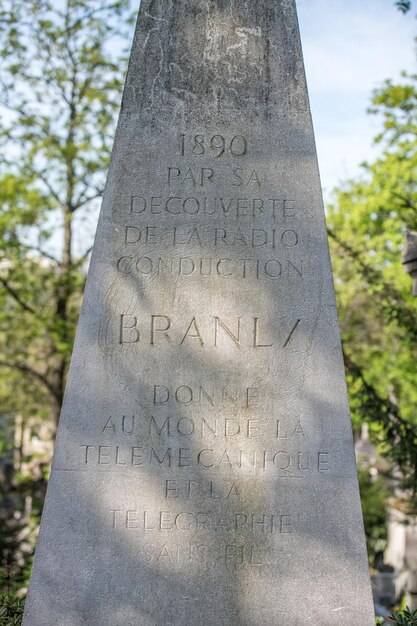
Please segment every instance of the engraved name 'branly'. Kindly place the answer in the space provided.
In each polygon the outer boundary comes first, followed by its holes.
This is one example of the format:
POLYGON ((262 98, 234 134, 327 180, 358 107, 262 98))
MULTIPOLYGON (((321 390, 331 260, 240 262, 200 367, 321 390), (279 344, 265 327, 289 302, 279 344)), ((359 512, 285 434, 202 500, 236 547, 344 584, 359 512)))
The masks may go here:
MULTIPOLYGON (((258 348, 272 348, 276 343, 273 337, 268 335, 266 327, 258 317, 244 318, 238 317, 227 323, 219 317, 213 316, 205 320, 194 317, 185 321, 174 323, 170 316, 161 314, 148 316, 145 320, 139 319, 136 315, 123 313, 119 319, 119 344, 133 344, 142 342, 153 346, 164 342, 176 346, 191 345, 203 347, 216 347, 225 340, 232 346, 239 348, 243 347, 258 348)), ((283 330, 281 344, 284 349, 293 338, 300 323, 301 319, 296 319, 291 326, 283 330)))

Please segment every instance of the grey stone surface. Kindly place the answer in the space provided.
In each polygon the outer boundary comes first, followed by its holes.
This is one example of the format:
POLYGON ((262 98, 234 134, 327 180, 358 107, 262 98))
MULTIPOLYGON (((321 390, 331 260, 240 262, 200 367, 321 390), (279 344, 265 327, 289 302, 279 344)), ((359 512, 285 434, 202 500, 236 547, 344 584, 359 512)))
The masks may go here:
POLYGON ((412 294, 417 297, 417 232, 407 231, 406 236, 406 241, 405 250, 402 257, 402 262, 404 266, 404 270, 409 273, 413 281, 412 285, 412 294))
POLYGON ((371 626, 374 622, 351 430, 316 155, 294 0, 142 0, 121 113, 71 367, 26 612, 24 626, 296 626, 371 626))

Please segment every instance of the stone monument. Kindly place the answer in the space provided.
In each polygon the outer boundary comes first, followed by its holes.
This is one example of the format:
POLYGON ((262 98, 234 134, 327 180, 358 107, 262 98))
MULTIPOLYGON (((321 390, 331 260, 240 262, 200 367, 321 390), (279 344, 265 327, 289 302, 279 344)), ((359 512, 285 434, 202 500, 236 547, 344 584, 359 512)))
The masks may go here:
POLYGON ((371 626, 374 622, 351 430, 317 162, 294 0, 142 0, 110 169, 71 366, 25 616, 24 626, 305 626, 371 626))
POLYGON ((412 295, 417 297, 417 232, 407 231, 406 234, 406 244, 404 252, 402 256, 402 263, 406 272, 409 273, 412 279, 412 295))

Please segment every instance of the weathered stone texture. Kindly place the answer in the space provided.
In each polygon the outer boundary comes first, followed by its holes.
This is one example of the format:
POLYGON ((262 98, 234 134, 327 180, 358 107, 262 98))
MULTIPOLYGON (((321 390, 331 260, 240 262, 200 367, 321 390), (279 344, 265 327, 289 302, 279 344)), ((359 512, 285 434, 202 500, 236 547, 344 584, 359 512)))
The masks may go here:
POLYGON ((352 439, 319 178, 294 2, 290 0, 142 0, 114 149, 68 383, 24 626, 259 626, 270 625, 372 626, 373 616, 352 439))

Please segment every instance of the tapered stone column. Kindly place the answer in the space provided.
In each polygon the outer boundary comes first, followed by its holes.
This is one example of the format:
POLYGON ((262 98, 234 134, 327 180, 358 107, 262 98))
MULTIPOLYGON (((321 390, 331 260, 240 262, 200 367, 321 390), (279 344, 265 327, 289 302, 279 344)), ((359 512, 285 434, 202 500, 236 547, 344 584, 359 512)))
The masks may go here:
POLYGON ((142 0, 112 159, 71 366, 24 623, 28 626, 291 626, 371 626, 374 622, 352 437, 316 154, 294 0, 142 0))

